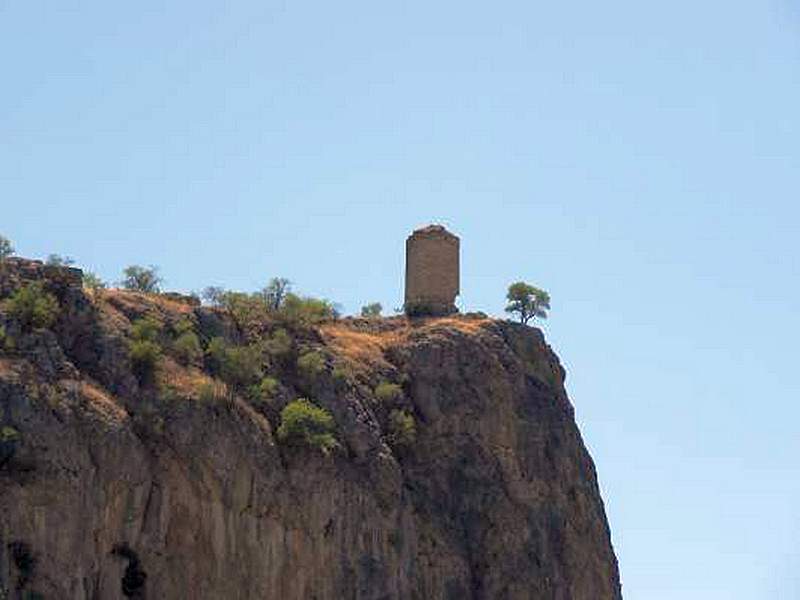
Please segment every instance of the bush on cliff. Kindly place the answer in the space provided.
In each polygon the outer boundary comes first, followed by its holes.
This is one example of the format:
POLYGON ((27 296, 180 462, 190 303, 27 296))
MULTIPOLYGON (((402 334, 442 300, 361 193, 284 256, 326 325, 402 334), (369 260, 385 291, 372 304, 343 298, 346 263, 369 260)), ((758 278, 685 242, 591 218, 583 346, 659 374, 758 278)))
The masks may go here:
POLYGON ((173 344, 173 349, 177 359, 181 364, 186 365, 194 364, 202 358, 203 354, 202 346, 198 337, 192 330, 179 335, 173 344))
POLYGON ((241 331, 249 333, 258 329, 258 326, 266 320, 268 312, 267 306, 263 298, 257 294, 250 294, 242 292, 225 291, 217 298, 218 305, 229 313, 241 331))
POLYGON ((374 389, 377 399, 383 403, 393 402, 400 399, 403 394, 402 387, 396 384, 384 381, 383 381, 374 389))
POLYGON ((197 362, 203 357, 203 350, 199 338, 195 332, 193 323, 189 319, 183 318, 173 327, 177 336, 172 345, 173 351, 178 361, 184 365, 189 365, 197 362))
POLYGON ((273 377, 266 376, 257 384, 253 385, 249 388, 248 395, 251 400, 255 402, 269 402, 274 398, 280 386, 279 380, 273 377))
POLYGON ((69 267, 75 265, 75 260, 70 257, 52 253, 47 256, 45 263, 46 265, 56 267, 69 267))
POLYGON ((96 274, 90 271, 84 271, 83 276, 83 287, 93 293, 91 294, 98 296, 107 288, 107 284, 96 274))
POLYGON ((266 351, 271 355, 277 358, 286 358, 291 354, 293 347, 293 340, 289 333, 283 328, 277 328, 270 336, 265 345, 266 351))
POLYGON ((376 318, 380 317, 383 309, 382 305, 378 302, 374 302, 366 305, 361 308, 361 316, 367 318, 376 318))
POLYGON ((129 354, 134 374, 141 385, 153 385, 156 380, 156 376, 162 355, 161 347, 156 343, 148 340, 132 340, 129 346, 129 354))
POLYGON ((146 293, 159 293, 161 284, 163 283, 163 279, 158 275, 158 268, 154 266, 144 267, 137 265, 131 265, 124 269, 123 273, 124 277, 122 284, 125 289, 146 293))
POLYGON ((0 428, 0 467, 1 467, 14 457, 18 446, 22 441, 22 437, 19 431, 13 427, 5 425, 0 428))
POLYGON ((131 334, 132 339, 129 343, 129 355, 134 374, 141 385, 153 385, 156 381, 162 355, 162 350, 158 340, 163 327, 161 323, 152 317, 144 317, 134 322, 132 327, 131 334))
POLYGON ((313 325, 337 316, 337 311, 333 303, 327 300, 310 297, 302 297, 289 292, 284 299, 281 308, 276 314, 288 323, 301 326, 313 325))
POLYGON ((302 445, 318 449, 326 455, 339 445, 335 437, 335 425, 332 415, 326 410, 316 405, 304 398, 299 398, 289 403, 281 412, 281 423, 277 431, 278 440, 293 445, 302 445))
POLYGON ((12 352, 15 350, 16 346, 15 340, 13 338, 6 330, 5 326, 0 325, 0 352, 12 352))
POLYGON ((303 353, 297 360, 297 365, 299 373, 308 381, 314 381, 325 369, 325 358, 323 354, 314 350, 303 353))
POLYGON ((209 367, 215 375, 219 376, 224 382, 238 389, 242 389, 255 384, 261 380, 264 374, 262 365, 263 361, 262 350, 259 345, 239 346, 229 345, 223 338, 215 337, 210 342, 206 351, 209 367))
POLYGON ((23 329, 47 328, 51 326, 55 320, 58 312, 59 306, 57 299, 50 293, 45 291, 43 285, 39 282, 33 282, 15 291, 5 303, 5 307, 9 315, 18 322, 23 329))
POLYGON ((413 444, 416 439, 416 425, 414 417, 408 411, 397 409, 391 411, 389 415, 389 440, 392 445, 403 446, 409 446, 413 444))

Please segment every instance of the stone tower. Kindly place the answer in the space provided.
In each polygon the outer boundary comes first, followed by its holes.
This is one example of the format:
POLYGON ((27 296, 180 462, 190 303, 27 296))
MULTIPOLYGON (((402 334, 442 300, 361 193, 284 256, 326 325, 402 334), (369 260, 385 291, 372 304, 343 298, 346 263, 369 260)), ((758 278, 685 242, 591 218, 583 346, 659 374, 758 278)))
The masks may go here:
POLYGON ((406 240, 405 312, 410 315, 446 315, 456 312, 455 299, 460 291, 459 258, 460 239, 440 225, 430 225, 414 231, 406 240))

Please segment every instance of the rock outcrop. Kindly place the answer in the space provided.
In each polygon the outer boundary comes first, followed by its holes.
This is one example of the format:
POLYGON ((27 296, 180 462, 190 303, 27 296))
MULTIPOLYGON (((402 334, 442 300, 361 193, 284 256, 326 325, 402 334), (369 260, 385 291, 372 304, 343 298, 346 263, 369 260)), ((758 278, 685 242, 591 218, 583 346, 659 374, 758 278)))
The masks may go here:
MULTIPOLYGON (((600 600, 621 598, 618 571, 592 461, 584 447, 563 384, 564 372, 539 330, 476 316, 429 319, 348 319, 297 329, 280 322, 265 324, 264 336, 279 327, 290 331, 290 344, 279 352, 264 351, 264 368, 278 383, 270 399, 257 401, 235 392, 212 397, 202 392, 215 384, 203 359, 178 363, 166 342, 159 386, 144 386, 134 375, 128 350, 133 320, 149 315, 169 328, 181 321, 191 323, 204 345, 216 335, 241 344, 242 332, 224 311, 167 298, 112 290, 93 298, 71 282, 44 277, 45 288, 59 298, 59 318, 47 329, 24 331, 0 308, 0 323, 6 339, 0 355, 0 598, 93 599, 139 598, 198 599, 549 599, 600 600), (278 441, 281 408, 302 395, 334 415, 338 447, 330 453, 278 441), (401 440, 391 434, 392 411, 412 415, 416 434, 401 440), (310 351, 318 352, 325 361, 311 376, 297 369, 297 355, 310 351), (392 382, 394 394, 375 394, 380 383, 392 382)), ((0 288, 6 296, 34 275, 6 266, 0 277, 0 288)))

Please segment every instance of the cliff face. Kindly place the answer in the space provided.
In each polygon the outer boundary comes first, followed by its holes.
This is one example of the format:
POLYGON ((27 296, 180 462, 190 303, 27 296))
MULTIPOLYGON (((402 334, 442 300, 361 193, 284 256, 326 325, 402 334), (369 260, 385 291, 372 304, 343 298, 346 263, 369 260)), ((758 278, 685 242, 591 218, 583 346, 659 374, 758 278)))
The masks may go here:
MULTIPOLYGON (((15 342, 0 352, 0 576, 0 598, 31 597, 66 599, 114 598, 449 599, 621 599, 618 572, 593 465, 582 442, 563 385, 563 371, 539 330, 482 318, 346 320, 293 330, 291 348, 279 358, 264 356, 266 370, 280 382, 271 402, 255 402, 235 394, 211 401, 196 390, 210 379, 202 363, 184 366, 165 356, 157 390, 142 387, 133 374, 127 346, 132 321, 147 314, 166 324, 189 318, 204 343, 214 335, 241 342, 241 333, 223 311, 115 290, 93 299, 74 286, 52 277, 44 281, 60 302, 59 318, 49 329, 25 332, 0 310, 0 325, 15 342), (277 440, 281 408, 298 396, 307 397, 333 414, 339 447, 329 454, 277 440), (414 417, 416 437, 401 444, 390 433, 390 414, 401 409, 414 417), (296 356, 309 348, 324 356, 324 366, 311 377, 297 371, 296 356), (385 380, 400 385, 401 393, 377 395, 374 388, 385 380)), ((0 296, 22 285, 24 274, 9 268, 0 278, 0 296)))

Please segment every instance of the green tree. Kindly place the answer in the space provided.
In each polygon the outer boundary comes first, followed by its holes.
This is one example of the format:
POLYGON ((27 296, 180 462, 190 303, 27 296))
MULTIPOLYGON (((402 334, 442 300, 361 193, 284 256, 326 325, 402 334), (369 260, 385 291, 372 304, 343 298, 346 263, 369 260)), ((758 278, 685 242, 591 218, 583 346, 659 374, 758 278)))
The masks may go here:
POLYGON ((221 306, 226 292, 224 288, 217 286, 208 286, 201 291, 201 296, 206 302, 212 306, 221 306))
POLYGON ((4 236, 0 235, 0 262, 14 254, 14 249, 12 244, 10 240, 4 236))
POLYGON ((219 305, 228 312, 240 330, 246 333, 258 330, 259 326, 264 323, 268 312, 264 298, 258 294, 250 294, 241 292, 227 291, 219 297, 219 305))
POLYGON ((304 398, 299 398, 289 403, 281 412, 281 422, 276 434, 280 441, 295 445, 306 445, 320 450, 326 455, 338 446, 335 435, 335 423, 331 414, 326 410, 316 405, 304 398))
POLYGON ((512 313, 516 313, 522 323, 526 324, 533 318, 537 318, 543 319, 547 318, 547 312, 550 308, 550 297, 548 293, 532 285, 522 282, 511 283, 508 289, 507 296, 508 304, 505 309, 506 312, 512 313))
POLYGON ((383 308, 380 302, 376 302, 365 305, 361 309, 361 316, 367 318, 376 318, 381 316, 383 308))
POLYGON ((96 274, 90 271, 84 271, 83 276, 83 286, 95 294, 100 293, 107 288, 107 284, 96 274))
POLYGON ((50 293, 45 291, 41 282, 34 282, 16 290, 5 304, 6 308, 11 316, 18 321, 23 329, 42 328, 49 328, 56 319, 59 307, 58 300, 50 293))
POLYGON ((62 267, 66 267, 74 265, 75 263, 74 259, 64 256, 57 254, 52 253, 48 255, 45 264, 49 266, 62 267))
POLYGON ((159 293, 161 284, 163 283, 163 279, 158 275, 158 268, 154 266, 144 267, 137 265, 132 265, 125 268, 123 272, 124 278, 122 282, 123 288, 144 293, 159 293))
POLYGON ((265 301, 269 310, 274 311, 278 311, 283 305, 284 301, 291 290, 291 284, 290 280, 286 278, 277 277, 271 279, 266 287, 260 292, 265 301))

